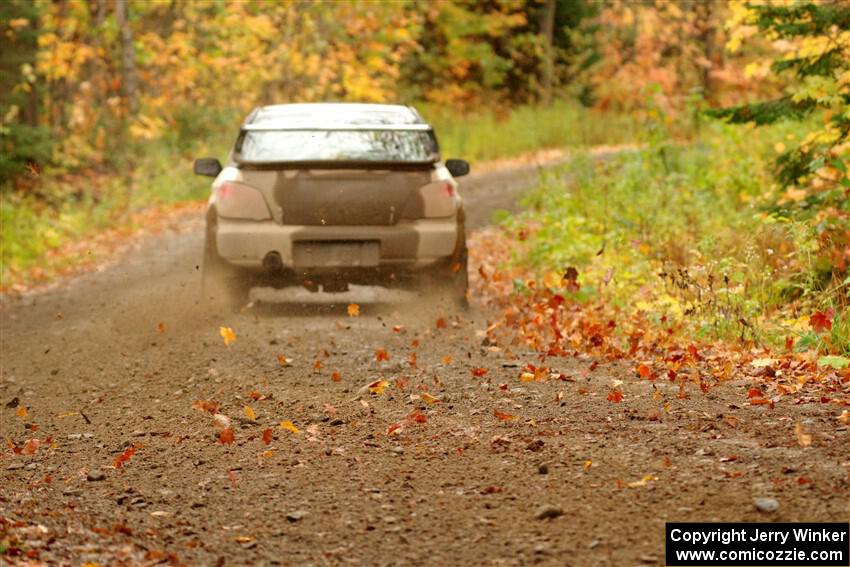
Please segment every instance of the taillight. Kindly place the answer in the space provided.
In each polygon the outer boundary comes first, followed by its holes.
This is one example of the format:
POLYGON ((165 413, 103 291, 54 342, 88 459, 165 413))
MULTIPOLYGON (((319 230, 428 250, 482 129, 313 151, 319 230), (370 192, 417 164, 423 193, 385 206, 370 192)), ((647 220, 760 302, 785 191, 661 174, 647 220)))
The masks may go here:
POLYGON ((430 218, 447 217, 455 214, 457 207, 457 199, 454 187, 449 181, 436 181, 421 187, 419 191, 423 206, 423 218, 430 218))
POLYGON ((218 213, 221 217, 258 220, 265 220, 271 218, 268 207, 261 193, 256 189, 249 186, 234 182, 223 182, 216 190, 216 205, 218 213))

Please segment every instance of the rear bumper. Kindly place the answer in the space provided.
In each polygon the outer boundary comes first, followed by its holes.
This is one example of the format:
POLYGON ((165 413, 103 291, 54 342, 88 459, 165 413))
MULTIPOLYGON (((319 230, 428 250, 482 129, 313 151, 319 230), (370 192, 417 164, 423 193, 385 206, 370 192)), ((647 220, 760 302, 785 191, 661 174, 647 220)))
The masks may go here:
POLYGON ((391 226, 315 226, 281 225, 271 221, 250 221, 219 218, 216 227, 216 242, 219 255, 228 262, 241 267, 261 269, 265 258, 272 252, 279 254, 284 267, 301 271, 345 271, 353 266, 294 266, 294 243, 305 242, 377 242, 380 249, 376 268, 403 268, 412 269, 423 268, 445 260, 453 256, 459 248, 463 238, 456 218, 403 221, 391 226))

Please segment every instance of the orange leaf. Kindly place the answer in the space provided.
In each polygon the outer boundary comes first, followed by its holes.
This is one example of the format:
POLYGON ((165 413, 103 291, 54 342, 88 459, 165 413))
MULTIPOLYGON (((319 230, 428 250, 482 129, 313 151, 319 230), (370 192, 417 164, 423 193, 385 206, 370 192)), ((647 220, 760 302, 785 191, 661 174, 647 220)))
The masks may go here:
POLYGON ((616 389, 610 391, 607 397, 608 401, 615 403, 620 403, 623 399, 623 395, 621 391, 616 389))
POLYGON ((262 442, 266 445, 270 444, 273 438, 273 430, 270 428, 266 428, 262 433, 262 439, 261 437, 262 442))
POLYGON ((471 372, 474 377, 481 377, 485 376, 488 372, 489 371, 485 368, 482 367, 472 368, 471 372))
POLYGON ((591 468, 593 464, 592 460, 586 460, 583 465, 583 467, 586 471, 590 469, 591 468))
POLYGON ((453 359, 451 355, 446 355, 442 357, 442 363, 445 365, 449 365, 452 363, 453 359))
POLYGON ((339 382, 341 379, 341 374, 338 372, 333 372, 331 375, 331 377, 332 381, 337 382, 339 382))
POLYGON ((234 433, 232 428, 226 428, 220 432, 219 437, 219 443, 224 444, 232 444, 234 439, 234 433))
POLYGON ((197 400, 192 404, 192 408, 201 411, 207 412, 213 414, 218 413, 220 408, 218 402, 211 400, 197 400))
POLYGON ((130 446, 120 455, 114 459, 113 464, 115 468, 121 468, 124 463, 128 462, 135 452, 137 448, 134 446, 130 446))
POLYGON ((523 382, 530 382, 535 380, 535 374, 530 372, 523 372, 520 376, 520 381, 523 382))
POLYGON ((408 362, 411 367, 416 368, 417 366, 417 354, 418 353, 414 352, 409 355, 409 357, 408 362))
POLYGON ((798 444, 802 447, 809 447, 812 443, 812 436, 806 432, 802 423, 798 422, 795 425, 795 433, 797 440, 798 444))
POLYGON ((369 391, 374 394, 378 395, 382 394, 386 387, 390 385, 389 381, 383 380, 376 380, 368 386, 369 391))
POLYGON ((314 371, 319 371, 322 367, 322 363, 321 361, 317 359, 314 363, 313 367, 314 371))
POLYGON ((436 328, 441 329, 447 328, 447 324, 445 319, 441 317, 437 319, 436 324, 436 328))
POLYGON ((21 452, 26 455, 31 455, 37 452, 40 445, 40 440, 33 438, 35 439, 30 439, 26 441, 21 452))
POLYGON ((427 422, 427 416, 424 414, 417 408, 412 411, 406 418, 406 420, 411 422, 418 423, 423 423, 427 422))
POLYGON ((221 326, 219 332, 221 337, 223 338, 225 346, 229 346, 231 343, 236 341, 236 335, 233 329, 229 327, 221 326))
POLYGON ((23 405, 19 405, 17 408, 16 413, 19 418, 23 419, 27 417, 28 413, 27 408, 23 405))
POLYGON ((160 333, 165 333, 167 329, 165 323, 161 322, 158 325, 158 329, 160 333))
POLYGON ((253 421, 257 420, 256 419, 256 415, 252 407, 250 406, 244 406, 244 411, 247 418, 253 421))
POLYGON ((359 305, 355 303, 350 303, 347 308, 347 312, 349 317, 359 317, 360 315, 360 307, 359 305))
POLYGON ((494 410, 493 415, 500 420, 505 421, 514 421, 518 419, 518 417, 514 415, 506 413, 501 412, 497 410, 494 410))
POLYGON ((426 392, 425 392, 421 394, 421 398, 426 404, 431 405, 438 403, 442 401, 426 392))
POLYGON ((282 354, 278 354, 277 359, 278 363, 282 366, 288 366, 291 364, 292 360, 291 358, 287 358, 286 356, 282 354))
POLYGON ((375 357, 377 362, 384 361, 388 361, 389 359, 389 355, 387 351, 383 348, 378 348, 375 352, 375 357))
POLYGON ((403 425, 401 422, 397 422, 392 424, 388 427, 386 434, 389 435, 387 436, 400 433, 401 428, 402 429, 403 425))
POLYGON ((651 373, 650 369, 644 364, 640 364, 637 369, 638 374, 641 378, 646 379, 650 377, 651 373))

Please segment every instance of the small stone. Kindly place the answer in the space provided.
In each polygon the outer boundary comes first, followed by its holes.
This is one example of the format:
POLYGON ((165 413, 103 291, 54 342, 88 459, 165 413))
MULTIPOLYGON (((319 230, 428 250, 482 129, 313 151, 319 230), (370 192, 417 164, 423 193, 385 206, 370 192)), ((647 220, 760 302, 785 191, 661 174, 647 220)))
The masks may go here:
POLYGON ((141 430, 135 430, 130 434, 135 437, 140 437, 145 435, 146 433, 145 431, 141 430))
POLYGON ((770 513, 774 512, 779 509, 779 503, 776 499, 772 498, 762 497, 757 497, 752 500, 754 505, 760 512, 770 513))
POLYGON ((563 510, 559 507, 554 505, 543 505, 537 509, 534 515, 535 519, 541 520, 546 519, 551 519, 556 518, 564 514, 563 510))
POLYGON ((396 454, 402 454, 404 453, 404 449, 400 446, 394 446, 390 448, 390 451, 396 454))
POLYGON ((17 462, 9 464, 6 468, 6 470, 16 470, 23 469, 25 465, 23 464, 25 463, 18 462, 17 462))
POLYGON ((540 463, 538 466, 538 473, 542 475, 545 475, 549 473, 549 469, 547 464, 545 463, 540 463))
POLYGON ((601 540, 595 539, 588 544, 588 549, 594 549, 600 545, 600 541, 601 540))
POLYGON ((642 563, 651 564, 655 564, 659 562, 659 561, 658 557, 651 555, 643 555, 639 557, 639 559, 642 563))
POLYGON ((106 476, 104 472, 98 469, 91 471, 87 474, 87 481, 95 482, 98 481, 102 481, 106 479, 106 476))
POLYGON ((344 424, 345 422, 340 418, 334 418, 330 423, 331 426, 339 426, 344 424))
POLYGON ((308 512, 301 510, 298 510, 288 513, 286 517, 288 521, 293 522, 297 522, 307 517, 309 514, 308 512))
POLYGON ((398 521, 396 517, 392 516, 388 516, 384 517, 384 522, 388 524, 394 524, 398 521))

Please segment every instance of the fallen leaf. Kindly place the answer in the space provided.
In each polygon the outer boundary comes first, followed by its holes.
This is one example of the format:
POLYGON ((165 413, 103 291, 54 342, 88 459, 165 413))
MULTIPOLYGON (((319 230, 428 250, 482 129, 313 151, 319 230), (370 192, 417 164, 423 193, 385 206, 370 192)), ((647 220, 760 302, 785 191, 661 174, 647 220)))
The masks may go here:
POLYGON ((314 372, 318 372, 322 367, 323 365, 321 361, 317 359, 314 363, 313 368, 314 372))
POLYGON ((225 346, 229 346, 231 343, 236 341, 236 335, 232 328, 228 327, 221 326, 219 332, 221 337, 223 338, 225 346))
POLYGON ((218 439, 220 444, 232 444, 234 439, 234 433, 232 428, 226 428, 221 431, 218 439))
POLYGON ((338 372, 333 372, 331 375, 331 380, 335 382, 337 382, 341 381, 341 374, 338 372))
POLYGON ((389 355, 387 351, 383 348, 378 348, 375 352, 375 357, 376 361, 380 362, 383 361, 388 361, 389 359, 389 355))
POLYGON ((165 323, 161 322, 158 325, 158 331, 161 333, 165 333, 167 329, 165 323))
POLYGON ((130 446, 120 455, 114 459, 113 464, 114 468, 122 468, 123 464, 129 461, 132 457, 136 450, 136 446, 130 446))
POLYGON ((273 456, 275 452, 274 450, 266 450, 262 452, 261 455, 264 458, 269 458, 273 456))
POLYGON ((806 432, 802 423, 798 422, 795 425, 795 435, 797 439, 798 444, 802 447, 809 447, 812 443, 812 436, 806 432))
POLYGON ((213 414, 213 422, 215 427, 220 431, 227 429, 231 427, 231 419, 226 415, 218 413, 213 414))
POLYGON ((514 421, 518 419, 518 417, 514 415, 506 413, 501 412, 497 410, 494 410, 493 415, 500 420, 505 421, 514 421))
POLYGON ((350 303, 347 308, 347 312, 349 317, 359 317, 360 315, 360 307, 358 304, 354 303, 350 303))
POLYGON ((381 379, 382 380, 377 380, 368 385, 368 388, 370 392, 377 395, 381 395, 383 392, 390 384, 388 381, 381 379))
POLYGON ((615 403, 619 403, 623 400, 623 396, 622 392, 618 389, 614 389, 609 392, 607 398, 609 402, 615 403))
POLYGON ((583 465, 583 467, 585 471, 589 470, 592 466, 593 464, 592 460, 586 460, 583 465))
POLYGON ((252 407, 250 406, 244 406, 244 411, 247 418, 253 421, 257 420, 256 419, 256 415, 252 407))
POLYGON ((436 328, 441 329, 443 329, 447 327, 447 323, 445 319, 441 317, 437 319, 436 324, 436 328))
POLYGON ((261 439, 264 445, 269 445, 273 438, 273 431, 271 428, 267 428, 263 430, 261 439))
POLYGON ((277 360, 280 365, 285 367, 290 365, 293 360, 292 358, 289 358, 282 354, 278 354, 277 356, 277 360))
POLYGON ((197 400, 192 404, 192 408, 201 411, 208 412, 212 414, 215 414, 219 412, 219 406, 218 402, 211 400, 197 400))
POLYGON ((846 424, 850 423, 850 412, 847 411, 849 410, 843 410, 841 414, 835 418, 840 422, 846 424))
POLYGON ((651 371, 648 366, 644 364, 640 364, 637 368, 637 372, 639 376, 643 379, 648 379, 651 375, 651 371))
POLYGON ((27 417, 28 413, 27 408, 23 405, 19 405, 16 410, 16 413, 19 418, 23 419, 27 417))
POLYGON ((652 475, 645 475, 641 480, 629 483, 626 485, 630 488, 636 488, 646 486, 649 482, 654 481, 659 479, 652 475))
POLYGON ((300 429, 296 426, 295 426, 293 422, 289 420, 285 420, 280 423, 280 427, 289 431, 296 434, 300 433, 300 429))
POLYGON ((812 328, 818 333, 831 330, 832 326, 832 320, 834 316, 834 309, 831 308, 824 312, 820 311, 814 313, 810 318, 809 323, 812 328))
POLYGON ((530 382, 535 380, 535 374, 534 374, 530 372, 523 372, 520 376, 520 381, 523 382, 530 382))
POLYGON ((479 367, 471 369, 471 372, 474 377, 481 377, 485 376, 488 372, 488 369, 482 367, 479 367))
POLYGON ((34 438, 26 441, 21 451, 22 454, 29 455, 35 454, 38 450, 40 445, 40 440, 34 438))
POLYGON ((438 403, 442 401, 426 392, 423 392, 420 397, 426 404, 431 405, 438 403))
POLYGON ((447 366, 451 364, 454 358, 450 355, 446 355, 442 357, 442 363, 447 366))

